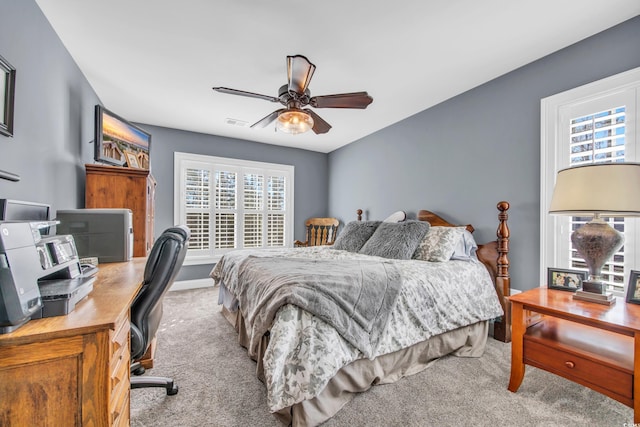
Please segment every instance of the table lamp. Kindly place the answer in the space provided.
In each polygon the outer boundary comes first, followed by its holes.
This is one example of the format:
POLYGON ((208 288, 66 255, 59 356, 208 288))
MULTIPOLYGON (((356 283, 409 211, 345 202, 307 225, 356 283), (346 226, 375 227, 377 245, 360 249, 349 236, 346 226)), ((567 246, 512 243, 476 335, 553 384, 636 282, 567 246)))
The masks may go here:
POLYGON ((558 171, 549 213, 577 216, 593 216, 592 220, 574 231, 571 236, 571 241, 588 266, 589 274, 588 280, 583 282, 583 288, 574 294, 574 298, 610 305, 616 302, 612 294, 606 291, 606 284, 602 281, 601 269, 611 256, 621 248, 624 242, 624 236, 600 218, 604 217, 613 217, 640 216, 640 163, 603 163, 572 167, 558 171))

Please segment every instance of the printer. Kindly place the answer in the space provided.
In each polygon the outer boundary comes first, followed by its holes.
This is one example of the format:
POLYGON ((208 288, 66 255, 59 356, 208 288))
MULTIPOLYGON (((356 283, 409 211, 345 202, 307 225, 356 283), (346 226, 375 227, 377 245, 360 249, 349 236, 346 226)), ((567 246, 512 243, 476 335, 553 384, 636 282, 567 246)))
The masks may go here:
POLYGON ((40 228, 49 226, 56 222, 0 221, 0 333, 10 333, 32 319, 67 314, 74 309, 76 304, 92 291, 97 267, 89 266, 81 267, 72 235, 62 235, 43 237, 40 232, 40 228))
POLYGON ((132 258, 134 242, 132 210, 128 209, 108 208, 93 208, 85 209, 57 210, 56 220, 60 223, 57 226, 57 234, 71 234, 76 242, 78 252, 81 258, 92 257, 97 257, 100 263, 104 263, 128 261, 132 258))

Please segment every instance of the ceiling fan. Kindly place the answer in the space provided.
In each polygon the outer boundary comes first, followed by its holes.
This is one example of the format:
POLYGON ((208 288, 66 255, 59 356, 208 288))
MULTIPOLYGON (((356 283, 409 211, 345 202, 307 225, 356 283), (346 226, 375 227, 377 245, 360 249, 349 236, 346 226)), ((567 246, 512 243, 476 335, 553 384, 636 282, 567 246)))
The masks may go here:
POLYGON ((306 132, 311 129, 317 134, 325 134, 331 129, 330 125, 311 109, 302 109, 306 106, 317 108, 342 108, 365 109, 374 100, 365 92, 358 92, 311 97, 308 87, 310 81, 316 68, 305 56, 299 55, 293 56, 287 56, 287 67, 288 83, 280 87, 276 97, 223 87, 213 87, 212 89, 218 92, 261 99, 282 104, 287 108, 278 109, 252 125, 252 128, 261 128, 265 127, 275 120, 277 129, 294 134, 306 132))

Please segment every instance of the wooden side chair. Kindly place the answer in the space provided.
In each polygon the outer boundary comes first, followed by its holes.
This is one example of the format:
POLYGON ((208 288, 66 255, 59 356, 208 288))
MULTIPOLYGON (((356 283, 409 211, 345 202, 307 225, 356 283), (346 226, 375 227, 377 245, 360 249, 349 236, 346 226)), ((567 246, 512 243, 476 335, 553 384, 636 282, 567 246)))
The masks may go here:
POLYGON ((326 245, 332 245, 336 238, 339 225, 339 220, 335 218, 310 218, 305 222, 306 232, 306 241, 295 240, 294 245, 296 247, 302 247, 326 245))

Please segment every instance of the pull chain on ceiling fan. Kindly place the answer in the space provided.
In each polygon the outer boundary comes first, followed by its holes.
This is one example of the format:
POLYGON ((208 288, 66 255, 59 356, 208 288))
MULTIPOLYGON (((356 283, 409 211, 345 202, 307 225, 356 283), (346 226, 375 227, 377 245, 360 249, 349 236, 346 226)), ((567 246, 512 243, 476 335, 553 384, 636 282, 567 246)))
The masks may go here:
POLYGON ((374 100, 365 92, 358 92, 311 97, 308 87, 316 68, 314 64, 310 63, 307 58, 301 55, 287 56, 287 73, 288 83, 279 88, 278 97, 274 97, 225 87, 212 87, 213 90, 223 93, 261 99, 282 104, 286 107, 275 111, 250 126, 254 128, 261 128, 265 127, 275 120, 277 129, 287 133, 296 134, 305 132, 311 129, 317 134, 324 134, 330 130, 331 126, 312 110, 304 107, 309 106, 315 108, 338 108, 365 109, 374 100))

